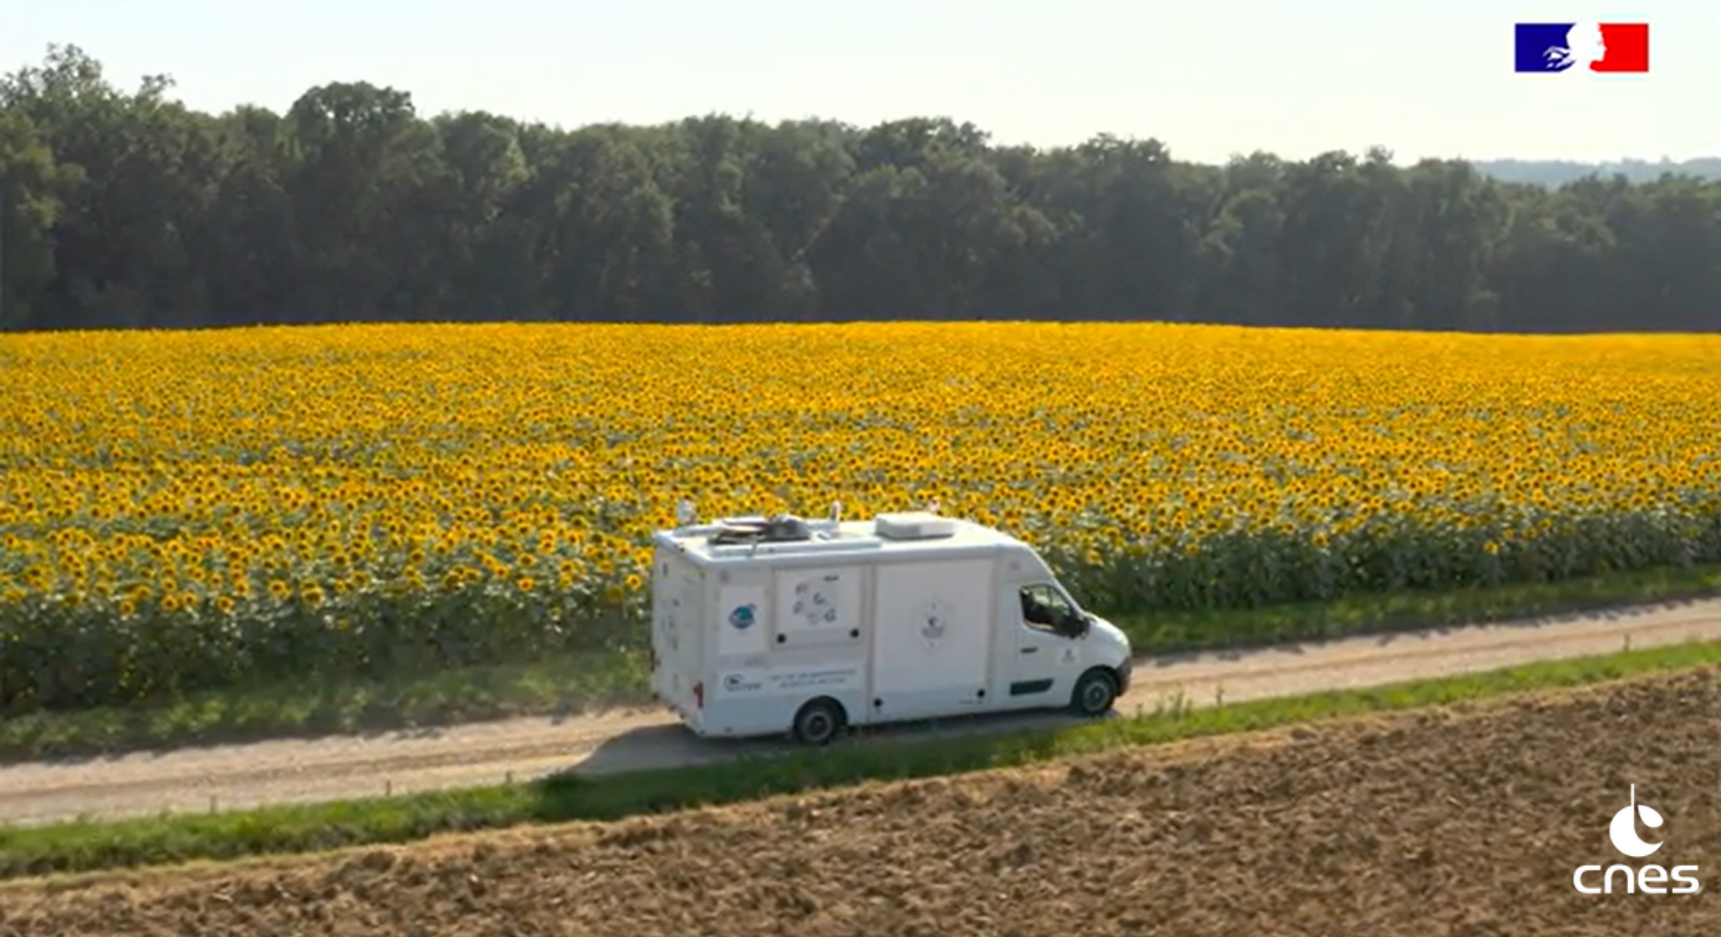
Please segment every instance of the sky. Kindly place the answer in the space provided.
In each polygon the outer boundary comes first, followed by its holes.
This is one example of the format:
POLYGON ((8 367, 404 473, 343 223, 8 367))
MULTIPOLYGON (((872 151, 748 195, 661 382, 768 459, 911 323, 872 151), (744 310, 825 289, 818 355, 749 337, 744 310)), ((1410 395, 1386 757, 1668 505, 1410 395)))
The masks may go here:
POLYGON ((334 81, 361 80, 409 91, 421 115, 475 108, 566 127, 602 122, 652 123, 721 112, 767 120, 819 117, 866 125, 909 116, 945 116, 975 123, 1001 144, 1068 145, 1101 134, 1162 140, 1178 158, 1211 162, 1260 149, 1300 159, 1320 152, 1386 146, 1403 162, 1423 157, 1602 160, 1721 156, 1721 121, 1714 117, 1714 94, 1721 86, 1721 4, 1712 0, 1525 1, 1513 0, 1400 0, 1396 3, 1272 0, 847 0, 558 0, 293 0, 0 0, 0 72, 41 63, 50 43, 74 44, 104 64, 110 80, 129 90, 146 74, 169 74, 186 104, 217 113, 244 102, 283 111, 307 88, 334 81), (1652 66, 1648 76, 1515 75, 1512 70, 1514 21, 1649 22, 1652 66))

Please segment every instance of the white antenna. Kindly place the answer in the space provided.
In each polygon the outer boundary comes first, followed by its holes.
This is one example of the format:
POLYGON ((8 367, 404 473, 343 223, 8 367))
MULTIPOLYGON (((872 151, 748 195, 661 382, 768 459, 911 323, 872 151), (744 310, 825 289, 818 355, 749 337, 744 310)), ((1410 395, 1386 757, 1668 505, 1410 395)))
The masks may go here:
POLYGON ((840 501, 833 501, 831 509, 831 520, 835 523, 840 523, 841 518, 842 504, 840 501))
POLYGON ((697 519, 697 515, 693 501, 686 499, 681 499, 677 505, 676 514, 678 525, 684 527, 692 525, 697 519))

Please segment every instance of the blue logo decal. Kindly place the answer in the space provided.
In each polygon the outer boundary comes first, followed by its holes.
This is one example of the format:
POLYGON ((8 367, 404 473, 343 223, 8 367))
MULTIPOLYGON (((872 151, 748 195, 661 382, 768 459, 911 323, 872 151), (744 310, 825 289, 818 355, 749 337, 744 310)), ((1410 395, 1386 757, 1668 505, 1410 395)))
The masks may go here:
POLYGON ((755 624, 755 605, 750 604, 736 607, 731 613, 728 620, 733 627, 739 630, 745 630, 755 624))

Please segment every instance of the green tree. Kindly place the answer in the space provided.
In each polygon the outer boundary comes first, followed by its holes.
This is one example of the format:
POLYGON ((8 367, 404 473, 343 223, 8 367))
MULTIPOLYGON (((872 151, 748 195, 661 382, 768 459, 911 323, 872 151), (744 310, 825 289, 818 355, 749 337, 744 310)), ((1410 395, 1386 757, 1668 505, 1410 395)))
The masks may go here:
POLYGON ((153 75, 129 93, 112 87, 98 62, 74 46, 50 46, 43 61, 0 78, 0 329, 416 319, 703 322, 887 319, 1099 319, 1551 332, 1604 329, 1716 329, 1721 315, 1721 179, 1716 160, 1590 166, 1425 160, 1401 169, 1383 148, 1293 161, 1258 151, 1213 167, 1175 159, 1167 142, 1098 135, 1074 147, 996 146, 982 128, 947 117, 911 117, 862 128, 824 119, 768 123, 709 114, 655 126, 552 127, 479 111, 422 117, 406 91, 353 80, 311 87, 282 115, 249 104, 220 115, 197 114, 171 99, 172 79, 153 75))

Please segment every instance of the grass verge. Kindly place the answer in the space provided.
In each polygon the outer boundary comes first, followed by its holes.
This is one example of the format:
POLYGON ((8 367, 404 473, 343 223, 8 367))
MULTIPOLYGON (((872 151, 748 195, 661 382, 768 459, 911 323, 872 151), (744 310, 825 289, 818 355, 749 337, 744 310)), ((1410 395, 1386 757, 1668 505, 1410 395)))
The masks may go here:
MULTIPOLYGON (((0 764, 56 756, 89 755, 261 739, 359 733, 537 715, 564 715, 647 699, 649 671, 642 652, 593 652, 553 656, 527 663, 402 676, 394 680, 274 685, 202 695, 155 706, 33 713, 0 718, 0 764)), ((1273 643, 1499 621, 1721 594, 1721 564, 1684 569, 1659 569, 1614 573, 1559 582, 1344 597, 1333 601, 1242 609, 1199 610, 1110 617, 1129 634, 1138 654, 1156 654, 1249 647, 1273 643)))
POLYGON ((1388 686, 1198 708, 1184 706, 1101 722, 991 734, 843 744, 829 749, 700 766, 644 771, 593 778, 558 776, 531 783, 229 813, 171 816, 0 830, 0 878, 321 850, 346 846, 412 841, 439 833, 575 820, 610 820, 632 815, 728 803, 869 781, 946 775, 1038 763, 1071 755, 1472 700, 1514 692, 1575 686, 1721 663, 1721 641, 1659 647, 1388 686))

